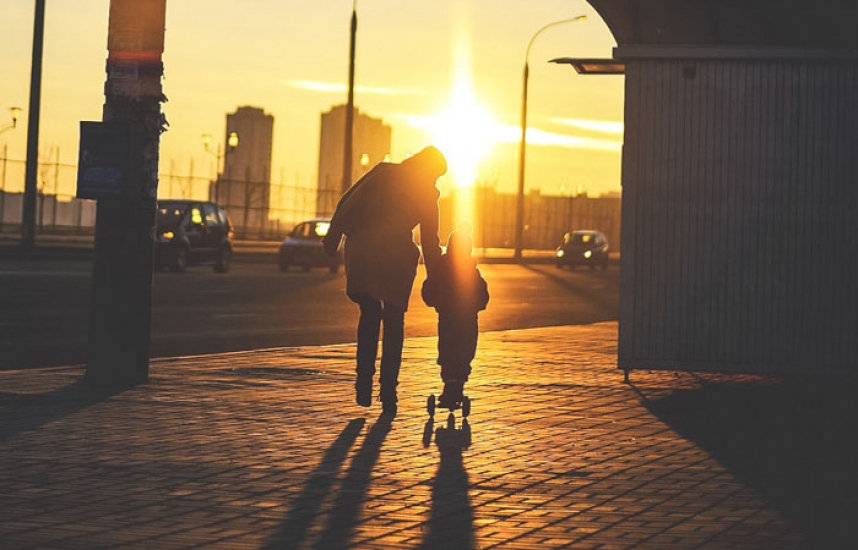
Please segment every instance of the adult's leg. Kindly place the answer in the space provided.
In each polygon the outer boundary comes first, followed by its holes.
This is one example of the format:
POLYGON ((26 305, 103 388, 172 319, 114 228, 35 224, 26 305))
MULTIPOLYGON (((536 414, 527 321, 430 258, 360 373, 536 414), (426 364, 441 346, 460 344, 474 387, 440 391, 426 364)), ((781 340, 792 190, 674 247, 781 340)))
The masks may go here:
POLYGON ((395 411, 397 399, 396 391, 401 363, 404 334, 404 318, 405 312, 404 308, 389 304, 384 304, 382 316, 384 329, 382 341, 382 355, 380 369, 380 398, 384 406, 384 411, 395 411))
POLYGON ((366 294, 361 294, 352 298, 360 306, 360 314, 357 333, 356 373, 356 400, 358 404, 367 407, 371 405, 373 376, 376 370, 375 366, 378 350, 378 343, 382 318, 382 305, 380 301, 366 294))

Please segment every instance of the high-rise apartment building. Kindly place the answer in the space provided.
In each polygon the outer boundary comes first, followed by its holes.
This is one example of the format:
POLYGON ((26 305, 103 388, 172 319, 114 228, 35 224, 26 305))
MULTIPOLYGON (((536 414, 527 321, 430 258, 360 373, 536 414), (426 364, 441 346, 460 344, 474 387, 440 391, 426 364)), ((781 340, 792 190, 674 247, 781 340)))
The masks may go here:
POLYGON ((268 224, 270 205, 270 181, 274 117, 258 107, 241 106, 233 113, 227 115, 226 133, 223 152, 223 172, 213 184, 210 190, 211 199, 225 207, 237 229, 245 234, 261 232, 268 224))
MULTIPOLYGON (((318 216, 331 216, 342 193, 346 113, 347 105, 339 105, 322 114, 321 119, 320 147, 316 211, 318 216)), ((374 165, 389 158, 391 146, 391 127, 385 124, 381 119, 373 118, 355 109, 354 113, 353 132, 352 165, 350 182, 353 183, 374 165)))

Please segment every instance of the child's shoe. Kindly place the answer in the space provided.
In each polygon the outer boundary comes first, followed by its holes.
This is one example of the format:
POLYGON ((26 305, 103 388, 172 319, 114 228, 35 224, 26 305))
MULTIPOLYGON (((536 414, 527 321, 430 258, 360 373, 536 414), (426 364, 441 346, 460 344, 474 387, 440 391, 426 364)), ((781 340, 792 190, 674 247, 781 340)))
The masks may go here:
POLYGON ((455 408, 463 399, 463 390, 464 382, 453 380, 445 382, 443 393, 439 397, 439 407, 446 408, 455 408))

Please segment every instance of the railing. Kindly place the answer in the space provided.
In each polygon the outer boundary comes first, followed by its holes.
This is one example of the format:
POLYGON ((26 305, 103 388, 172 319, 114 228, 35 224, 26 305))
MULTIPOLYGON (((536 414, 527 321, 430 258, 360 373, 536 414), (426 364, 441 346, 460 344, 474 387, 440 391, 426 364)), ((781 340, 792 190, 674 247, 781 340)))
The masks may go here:
MULTIPOLYGON (((178 173, 174 163, 168 163, 168 171, 159 175, 159 198, 214 200, 226 209, 235 228, 235 238, 245 240, 281 240, 297 222, 317 216, 317 182, 271 183, 210 178, 194 174, 193 164, 185 174, 178 173)), ((585 196, 551 196, 532 193, 525 197, 524 249, 549 250, 557 247, 565 232, 574 229, 597 229, 605 232, 614 251, 619 251, 620 229, 620 201, 618 197, 592 198, 585 196)), ((442 242, 460 221, 468 221, 474 229, 474 249, 512 249, 514 245, 515 194, 498 193, 494 187, 478 186, 472 189, 446 193, 440 201, 442 242)), ((74 198, 77 166, 56 161, 38 164, 37 234, 68 235, 92 235, 95 222, 96 202, 74 198)), ((8 236, 20 231, 25 162, 0 156, 0 232, 8 236)))

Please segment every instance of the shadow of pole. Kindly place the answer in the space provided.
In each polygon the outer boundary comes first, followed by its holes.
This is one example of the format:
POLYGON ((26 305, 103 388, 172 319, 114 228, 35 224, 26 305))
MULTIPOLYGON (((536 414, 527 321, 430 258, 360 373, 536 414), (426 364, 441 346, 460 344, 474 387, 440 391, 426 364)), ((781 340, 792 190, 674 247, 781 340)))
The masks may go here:
POLYGON ((570 279, 550 272, 544 269, 540 269, 526 264, 522 264, 523 268, 547 279, 570 294, 578 298, 586 301, 594 305, 599 311, 611 311, 612 315, 606 315, 599 320, 604 321, 617 320, 618 316, 618 296, 604 297, 601 294, 592 292, 591 290, 574 283, 570 279))
POLYGON ((350 421, 338 437, 325 453, 321 462, 306 482, 301 493, 295 500, 281 528, 262 548, 270 550, 297 548, 304 540, 308 530, 316 518, 323 501, 327 496, 339 473, 348 453, 364 425, 366 419, 358 418, 350 421))
POLYGON ((39 395, 0 392, 0 443, 21 433, 34 430, 44 425, 81 411, 122 392, 125 388, 117 388, 103 389, 95 388, 81 379, 56 389, 39 395))
POLYGON ((474 533, 474 515, 469 496, 469 479, 463 463, 462 451, 469 447, 471 440, 470 427, 466 418, 462 420, 462 428, 458 430, 448 418, 447 426, 435 429, 435 441, 440 453, 440 463, 432 487, 432 504, 427 533, 420 547, 424 549, 471 550, 476 548, 474 533))

